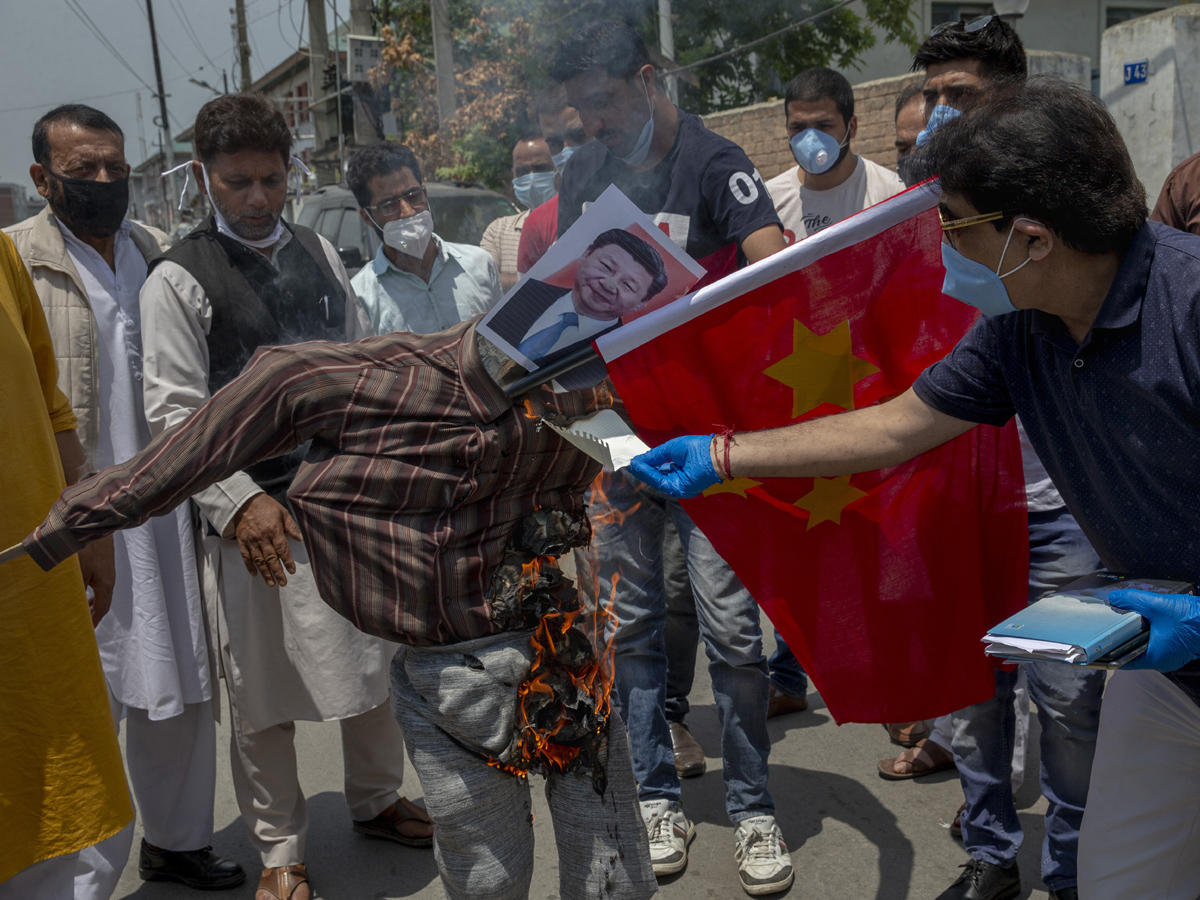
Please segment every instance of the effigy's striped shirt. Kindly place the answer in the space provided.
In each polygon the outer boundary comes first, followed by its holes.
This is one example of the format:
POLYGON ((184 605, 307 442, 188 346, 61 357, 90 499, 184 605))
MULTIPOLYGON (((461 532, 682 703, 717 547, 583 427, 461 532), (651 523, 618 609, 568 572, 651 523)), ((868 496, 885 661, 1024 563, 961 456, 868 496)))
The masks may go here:
POLYGON ((311 439, 313 446, 288 492, 322 598, 363 631, 405 644, 449 644, 499 632, 485 594, 518 521, 540 507, 583 510, 583 491, 599 472, 599 465, 538 422, 539 415, 582 416, 607 403, 603 390, 558 394, 545 389, 511 402, 484 368, 470 322, 433 335, 391 334, 347 344, 316 342, 260 349, 242 374, 184 422, 158 436, 143 452, 68 489, 24 544, 31 557, 47 571, 94 539, 165 513, 195 493, 258 460, 280 455, 311 439))

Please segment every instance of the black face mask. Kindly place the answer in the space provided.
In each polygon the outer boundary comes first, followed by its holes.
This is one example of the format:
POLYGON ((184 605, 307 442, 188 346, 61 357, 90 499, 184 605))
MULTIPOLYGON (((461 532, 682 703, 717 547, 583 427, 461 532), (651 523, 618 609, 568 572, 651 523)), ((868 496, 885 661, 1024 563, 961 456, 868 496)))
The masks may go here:
POLYGON ((47 173, 60 184, 61 190, 58 197, 51 197, 50 202, 56 214, 79 236, 102 238, 114 235, 120 227, 129 206, 129 178, 108 182, 62 177, 47 169, 47 173))

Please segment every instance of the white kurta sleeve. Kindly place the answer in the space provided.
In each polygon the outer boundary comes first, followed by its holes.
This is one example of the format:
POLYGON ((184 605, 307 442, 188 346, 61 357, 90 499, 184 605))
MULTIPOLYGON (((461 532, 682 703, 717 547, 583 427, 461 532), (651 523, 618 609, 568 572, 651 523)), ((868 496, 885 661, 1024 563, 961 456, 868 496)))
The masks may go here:
POLYGON ((345 297, 345 329, 347 342, 352 342, 367 337, 374 336, 375 332, 366 311, 358 301, 346 270, 332 243, 322 236, 318 235, 328 262, 339 282, 345 297))
MULTIPOLYGON (((211 327, 212 309, 200 284, 184 269, 172 261, 164 261, 151 271, 139 295, 144 355, 144 405, 150 432, 154 436, 184 420, 209 399, 209 361, 206 338, 211 327)), ((240 472, 192 496, 211 524, 225 538, 233 537, 233 517, 249 499, 263 491, 246 473, 240 472)))

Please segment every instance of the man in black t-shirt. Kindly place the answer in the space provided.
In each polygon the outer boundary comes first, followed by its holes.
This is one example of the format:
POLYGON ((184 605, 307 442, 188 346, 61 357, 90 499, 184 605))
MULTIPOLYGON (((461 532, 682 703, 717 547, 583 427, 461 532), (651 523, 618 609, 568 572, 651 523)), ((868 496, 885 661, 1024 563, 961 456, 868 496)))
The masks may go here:
POLYGON ((581 31, 562 46, 582 51, 570 58, 560 50, 550 74, 565 87, 569 103, 578 110, 585 130, 593 139, 578 150, 563 171, 558 210, 558 235, 562 235, 606 188, 614 184, 704 268, 710 281, 730 273, 741 263, 756 261, 783 248, 782 226, 759 173, 739 145, 706 129, 700 117, 681 111, 657 88, 654 66, 641 61, 621 43, 638 38, 616 22, 600 22, 581 31), (617 62, 611 68, 605 64, 610 56, 617 62))
MULTIPOLYGON (((666 611, 663 548, 668 523, 674 523, 684 546, 703 637, 710 657, 714 695, 720 715, 728 812, 736 827, 735 858, 743 888, 756 895, 786 890, 793 881, 792 864, 774 817, 774 803, 767 789, 767 669, 756 602, 677 502, 615 472, 605 480, 605 497, 596 492, 591 499, 594 520, 619 522, 596 530, 601 600, 610 600, 617 619, 614 697, 629 731, 643 817, 647 826, 654 872, 660 876, 682 871, 695 830, 679 806, 680 787, 665 710, 666 663, 663 628, 666 611)), ((739 146, 706 130, 699 117, 682 112, 659 90, 645 45, 635 31, 619 21, 590 23, 560 45, 549 73, 562 86, 592 140, 578 150, 564 169, 558 207, 558 234, 563 234, 604 190, 614 184, 707 270, 706 281, 723 277, 744 261, 756 261, 785 247, 781 224, 759 174, 739 146)))

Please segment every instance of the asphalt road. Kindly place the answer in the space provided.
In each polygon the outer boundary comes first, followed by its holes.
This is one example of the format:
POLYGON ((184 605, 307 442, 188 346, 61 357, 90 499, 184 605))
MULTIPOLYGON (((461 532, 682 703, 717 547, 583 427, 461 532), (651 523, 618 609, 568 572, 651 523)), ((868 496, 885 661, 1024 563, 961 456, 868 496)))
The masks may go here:
MULTIPOLYGON (((953 770, 912 781, 886 782, 877 775, 876 761, 898 752, 879 725, 835 725, 817 695, 810 695, 810 710, 773 719, 770 787, 796 872, 795 885, 781 897, 798 900, 932 900, 954 880, 967 856, 947 830, 962 796, 953 770)), ((431 851, 412 849, 354 834, 342 796, 342 763, 339 730, 335 724, 299 723, 296 736, 302 784, 309 799, 310 827, 306 861, 316 896, 325 900, 391 900, 395 898, 444 898, 431 851)), ((706 670, 698 666, 689 725, 709 757, 707 774, 683 781, 683 807, 698 829, 686 871, 661 881, 658 897, 671 900, 744 899, 733 858, 733 828, 725 814, 718 721, 706 670)), ((214 851, 241 863, 249 873, 245 885, 221 894, 200 894, 176 885, 142 882, 137 875, 136 849, 114 896, 142 900, 199 900, 203 897, 251 900, 261 867, 238 816, 227 764, 228 717, 218 731, 219 767, 214 851)), ((1022 897, 1046 897, 1039 866, 1045 804, 1034 778, 1027 778, 1016 799, 1025 840, 1018 859, 1023 879, 1022 897)), ((558 896, 557 857, 549 813, 538 779, 533 780, 537 863, 530 898, 552 900, 558 896)), ((1036 716, 1031 719, 1028 773, 1038 772, 1036 716)), ((422 791, 409 766, 405 794, 418 798, 422 791)))

